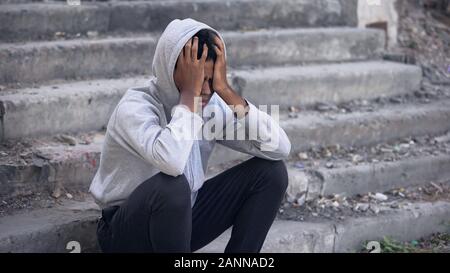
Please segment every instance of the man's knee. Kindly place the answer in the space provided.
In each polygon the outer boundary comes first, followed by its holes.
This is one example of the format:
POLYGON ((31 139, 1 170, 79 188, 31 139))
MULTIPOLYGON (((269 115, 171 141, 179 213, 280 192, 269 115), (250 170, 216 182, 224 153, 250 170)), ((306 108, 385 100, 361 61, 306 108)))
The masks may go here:
POLYGON ((258 158, 257 163, 262 170, 264 171, 266 179, 270 183, 271 187, 273 187, 281 192, 285 192, 288 186, 288 176, 287 169, 285 164, 282 160, 272 161, 274 160, 269 160, 258 158))
POLYGON ((287 169, 285 163, 281 160, 277 161, 272 161, 272 168, 274 180, 274 182, 279 189, 284 193, 286 190, 288 186, 288 176, 287 169))
POLYGON ((167 208, 176 209, 182 209, 186 207, 190 207, 191 203, 191 192, 190 188, 189 183, 184 175, 180 175, 175 177, 168 175, 164 174, 160 174, 160 178, 158 182, 158 188, 159 196, 161 200, 167 208))

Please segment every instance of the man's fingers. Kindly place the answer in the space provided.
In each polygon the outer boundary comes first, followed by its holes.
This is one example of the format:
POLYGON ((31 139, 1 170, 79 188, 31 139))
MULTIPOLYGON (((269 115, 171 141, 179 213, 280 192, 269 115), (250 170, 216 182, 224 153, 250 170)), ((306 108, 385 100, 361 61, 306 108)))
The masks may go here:
POLYGON ((203 65, 206 61, 208 53, 208 48, 206 44, 203 45, 203 50, 201 58, 201 62, 203 65))
POLYGON ((193 41, 193 45, 191 51, 191 60, 193 61, 197 61, 198 44, 198 37, 194 37, 193 41))
POLYGON ((184 56, 186 60, 190 60, 191 58, 191 49, 192 39, 193 38, 189 39, 184 48, 184 56))
POLYGON ((218 46, 214 44, 213 46, 217 56, 220 57, 222 56, 222 52, 218 46))
POLYGON ((214 35, 214 42, 218 47, 220 50, 221 51, 223 51, 223 44, 220 38, 216 35, 215 37, 214 35))

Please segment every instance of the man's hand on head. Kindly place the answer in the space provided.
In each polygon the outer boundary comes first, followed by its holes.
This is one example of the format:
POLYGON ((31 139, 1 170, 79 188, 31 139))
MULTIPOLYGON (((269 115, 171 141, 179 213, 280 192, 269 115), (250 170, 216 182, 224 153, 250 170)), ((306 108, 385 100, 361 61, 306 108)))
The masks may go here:
POLYGON ((213 90, 219 94, 226 92, 230 87, 228 84, 226 73, 226 63, 224 47, 223 43, 219 37, 215 35, 214 40, 214 49, 217 57, 215 62, 214 65, 213 88, 213 90))
POLYGON ((216 53, 217 57, 214 66, 213 86, 213 90, 229 105, 236 114, 238 118, 240 118, 246 115, 248 111, 248 104, 241 96, 236 93, 228 83, 226 73, 226 64, 224 44, 218 36, 215 36, 214 41, 214 49, 216 53))
POLYGON ((200 96, 204 77, 204 68, 208 51, 206 44, 203 47, 203 51, 200 59, 197 58, 198 46, 198 37, 193 37, 187 42, 180 54, 177 61, 177 65, 174 74, 175 83, 180 93, 180 103, 187 106, 192 112, 196 112, 195 105, 195 98, 200 96))

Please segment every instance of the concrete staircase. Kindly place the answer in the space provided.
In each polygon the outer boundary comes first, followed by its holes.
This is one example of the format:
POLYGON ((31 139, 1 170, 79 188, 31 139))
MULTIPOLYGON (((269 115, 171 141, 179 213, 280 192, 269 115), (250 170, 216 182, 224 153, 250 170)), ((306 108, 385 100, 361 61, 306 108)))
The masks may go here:
MULTIPOLYGON (((13 198, 39 193, 86 191, 98 165, 105 126, 117 102, 129 87, 144 84, 151 72, 152 55, 161 31, 174 18, 193 17, 223 31, 229 54, 229 79, 240 93, 255 104, 280 104, 282 111, 280 122, 292 141, 292 159, 288 162, 290 179, 289 194, 307 193, 308 201, 322 195, 345 193, 349 196, 371 192, 382 192, 397 188, 424 185, 431 181, 446 183, 450 180, 450 151, 416 156, 391 162, 374 162, 331 168, 323 167, 300 169, 295 166, 296 153, 311 149, 333 146, 363 148, 408 138, 443 135, 450 130, 450 98, 446 97, 422 103, 413 100, 395 104, 396 98, 420 92, 422 77, 421 67, 383 60, 385 37, 382 31, 356 28, 356 1, 342 0, 297 1, 263 0, 118 1, 82 2, 82 6, 70 6, 61 1, 0 0, 0 116, 0 137, 4 144, 0 150, 0 197, 5 207, 13 198), (336 105, 356 101, 388 101, 370 110, 363 108, 350 111, 317 111, 317 105, 336 105), (297 113, 288 113, 291 106, 301 110, 297 113), (61 134, 68 135, 61 142, 61 134)), ((389 236, 409 240, 435 232, 449 230, 450 201, 440 200, 435 202, 415 201, 409 209, 393 209, 382 215, 349 218, 342 222, 327 220, 308 222, 276 220, 263 247, 266 252, 326 252, 357 251, 363 241, 389 236)), ((90 197, 74 200, 62 197, 56 205, 17 210, 0 217, 0 252, 67 252, 66 243, 73 240, 81 243, 82 251, 98 251, 95 232, 99 211, 90 197)), ((211 176, 247 156, 218 146, 212 158, 211 176)), ((222 252, 228 233, 226 233, 201 251, 222 252)))

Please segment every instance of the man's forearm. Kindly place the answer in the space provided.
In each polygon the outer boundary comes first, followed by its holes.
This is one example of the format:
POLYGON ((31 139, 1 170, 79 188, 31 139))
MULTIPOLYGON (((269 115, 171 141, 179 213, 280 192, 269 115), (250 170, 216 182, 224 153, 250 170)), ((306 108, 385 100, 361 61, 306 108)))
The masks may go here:
POLYGON ((228 86, 221 91, 218 91, 218 95, 224 100, 226 104, 232 108, 232 109, 236 114, 238 118, 240 118, 244 117, 247 113, 249 108, 247 102, 236 92, 229 86, 228 86))

